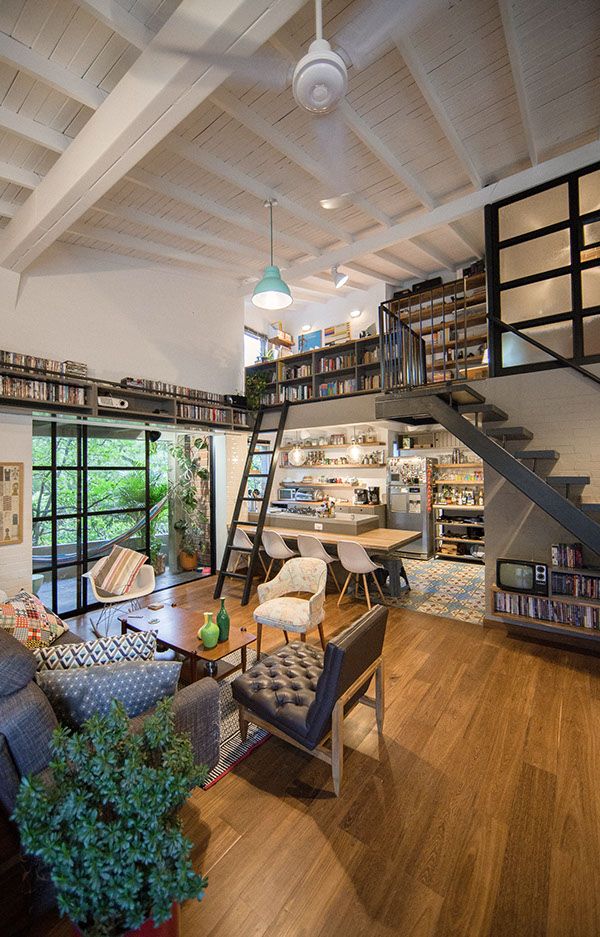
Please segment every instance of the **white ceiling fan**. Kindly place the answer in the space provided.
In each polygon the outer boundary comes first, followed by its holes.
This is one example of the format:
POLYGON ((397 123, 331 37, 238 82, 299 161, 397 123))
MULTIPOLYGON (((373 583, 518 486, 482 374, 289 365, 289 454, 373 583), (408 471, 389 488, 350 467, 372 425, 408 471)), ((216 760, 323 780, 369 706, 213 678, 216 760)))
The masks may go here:
POLYGON ((329 198, 320 200, 324 208, 339 208, 346 204, 352 181, 347 159, 346 127, 335 110, 345 97, 348 87, 348 67, 360 69, 370 64, 377 49, 401 29, 410 32, 433 6, 440 7, 440 0, 365 0, 357 16, 336 35, 335 50, 323 35, 323 0, 315 0, 315 37, 306 53, 292 66, 274 51, 259 51, 248 57, 233 53, 218 54, 192 48, 168 50, 198 58, 209 65, 225 69, 235 78, 247 84, 257 84, 269 90, 280 91, 291 85, 293 95, 298 106, 316 117, 314 129, 319 145, 320 155, 328 169, 334 191, 329 198))

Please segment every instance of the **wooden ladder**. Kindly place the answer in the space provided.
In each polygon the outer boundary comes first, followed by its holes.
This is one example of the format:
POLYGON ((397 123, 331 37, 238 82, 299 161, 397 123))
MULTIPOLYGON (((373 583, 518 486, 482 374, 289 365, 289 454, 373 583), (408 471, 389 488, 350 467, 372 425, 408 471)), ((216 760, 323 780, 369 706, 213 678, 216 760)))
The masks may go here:
MULTIPOLYGON (((259 558, 263 530, 277 464, 278 455, 286 422, 289 402, 286 401, 279 405, 280 413, 278 425, 273 429, 262 429, 266 409, 262 408, 257 415, 243 471, 242 476, 214 593, 214 598, 220 598, 226 577, 243 581, 244 586, 241 604, 246 605, 249 601, 253 578, 259 558), (239 525, 243 528, 254 528, 254 536, 251 548, 234 547, 235 534, 239 525), (248 565, 245 574, 228 570, 232 552, 248 554, 248 565), (240 519, 240 514, 245 502, 258 502, 260 506, 256 523, 240 519), (266 479, 262 496, 256 497, 249 495, 249 482, 258 478, 266 479), (252 472, 253 462, 256 455, 269 460, 268 471, 252 472), (268 449, 258 448, 266 444, 270 445, 268 449)), ((276 409, 271 407, 269 413, 276 409)))

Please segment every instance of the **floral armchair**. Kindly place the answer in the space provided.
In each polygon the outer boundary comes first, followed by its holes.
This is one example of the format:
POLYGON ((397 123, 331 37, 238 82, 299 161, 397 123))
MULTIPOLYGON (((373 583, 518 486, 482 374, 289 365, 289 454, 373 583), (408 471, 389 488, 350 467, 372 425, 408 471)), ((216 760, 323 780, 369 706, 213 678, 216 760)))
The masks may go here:
POLYGON ((325 643, 322 625, 324 618, 324 608, 327 577, 327 564, 320 559, 299 557, 288 560, 275 578, 258 586, 259 605, 254 612, 254 619, 257 625, 257 656, 260 657, 262 626, 265 625, 283 630, 286 642, 289 642, 288 632, 300 633, 301 641, 305 641, 307 632, 318 629, 322 646, 325 650, 325 643), (290 593, 310 593, 310 599, 292 597, 290 593))

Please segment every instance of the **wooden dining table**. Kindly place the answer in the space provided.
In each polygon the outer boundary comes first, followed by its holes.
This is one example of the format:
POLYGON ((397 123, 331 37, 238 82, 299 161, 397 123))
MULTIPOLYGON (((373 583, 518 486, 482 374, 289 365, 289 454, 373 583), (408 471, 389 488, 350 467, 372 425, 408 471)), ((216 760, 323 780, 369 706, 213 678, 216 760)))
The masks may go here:
MULTIPOLYGON (((359 543, 369 555, 375 555, 389 571, 389 591, 392 596, 397 596, 407 591, 408 581, 399 551, 407 544, 420 538, 422 532, 381 527, 357 535, 341 534, 305 528, 296 528, 291 525, 272 527, 285 541, 296 542, 299 534, 314 536, 334 555, 336 551, 332 549, 341 541, 350 541, 359 543), (402 577, 407 581, 407 587, 403 588, 401 584, 402 577)), ((252 540, 254 528, 241 524, 252 540)))

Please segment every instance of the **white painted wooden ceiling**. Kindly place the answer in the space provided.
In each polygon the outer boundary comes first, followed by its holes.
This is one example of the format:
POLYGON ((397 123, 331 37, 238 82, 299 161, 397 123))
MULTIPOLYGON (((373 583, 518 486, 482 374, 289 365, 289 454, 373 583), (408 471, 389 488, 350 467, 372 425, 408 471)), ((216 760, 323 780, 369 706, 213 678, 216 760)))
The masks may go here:
MULTIPOLYGON (((194 269, 211 277, 237 281, 243 293, 260 274, 269 250, 265 197, 276 195, 276 259, 302 299, 334 293, 328 267, 336 260, 350 276, 347 288, 365 288, 377 279, 400 283, 455 269, 483 253, 483 188, 521 172, 532 185, 544 162, 598 141, 600 118, 600 3, 596 0, 444 0, 426 5, 428 12, 412 33, 384 40, 364 69, 349 68, 349 90, 342 114, 347 128, 347 157, 355 186, 349 206, 335 211, 323 210, 318 200, 332 193, 314 130, 314 118, 296 106, 290 89, 277 93, 225 79, 134 164, 114 175, 112 183, 59 218, 50 215, 39 240, 25 204, 39 185, 41 193, 50 188, 68 149, 95 112, 103 112, 118 84, 132 78, 131 68, 164 24, 182 14, 175 0, 0 0, 0 247, 0 263, 21 270, 55 239, 99 250, 194 269), (20 232, 30 223, 29 242, 20 232)), ((265 47, 278 54, 300 55, 314 37, 313 3, 290 2, 279 27, 265 47)), ((335 45, 336 35, 366 8, 363 0, 324 0, 324 34, 335 45)), ((285 8, 285 0, 273 0, 273 7, 285 8)))

